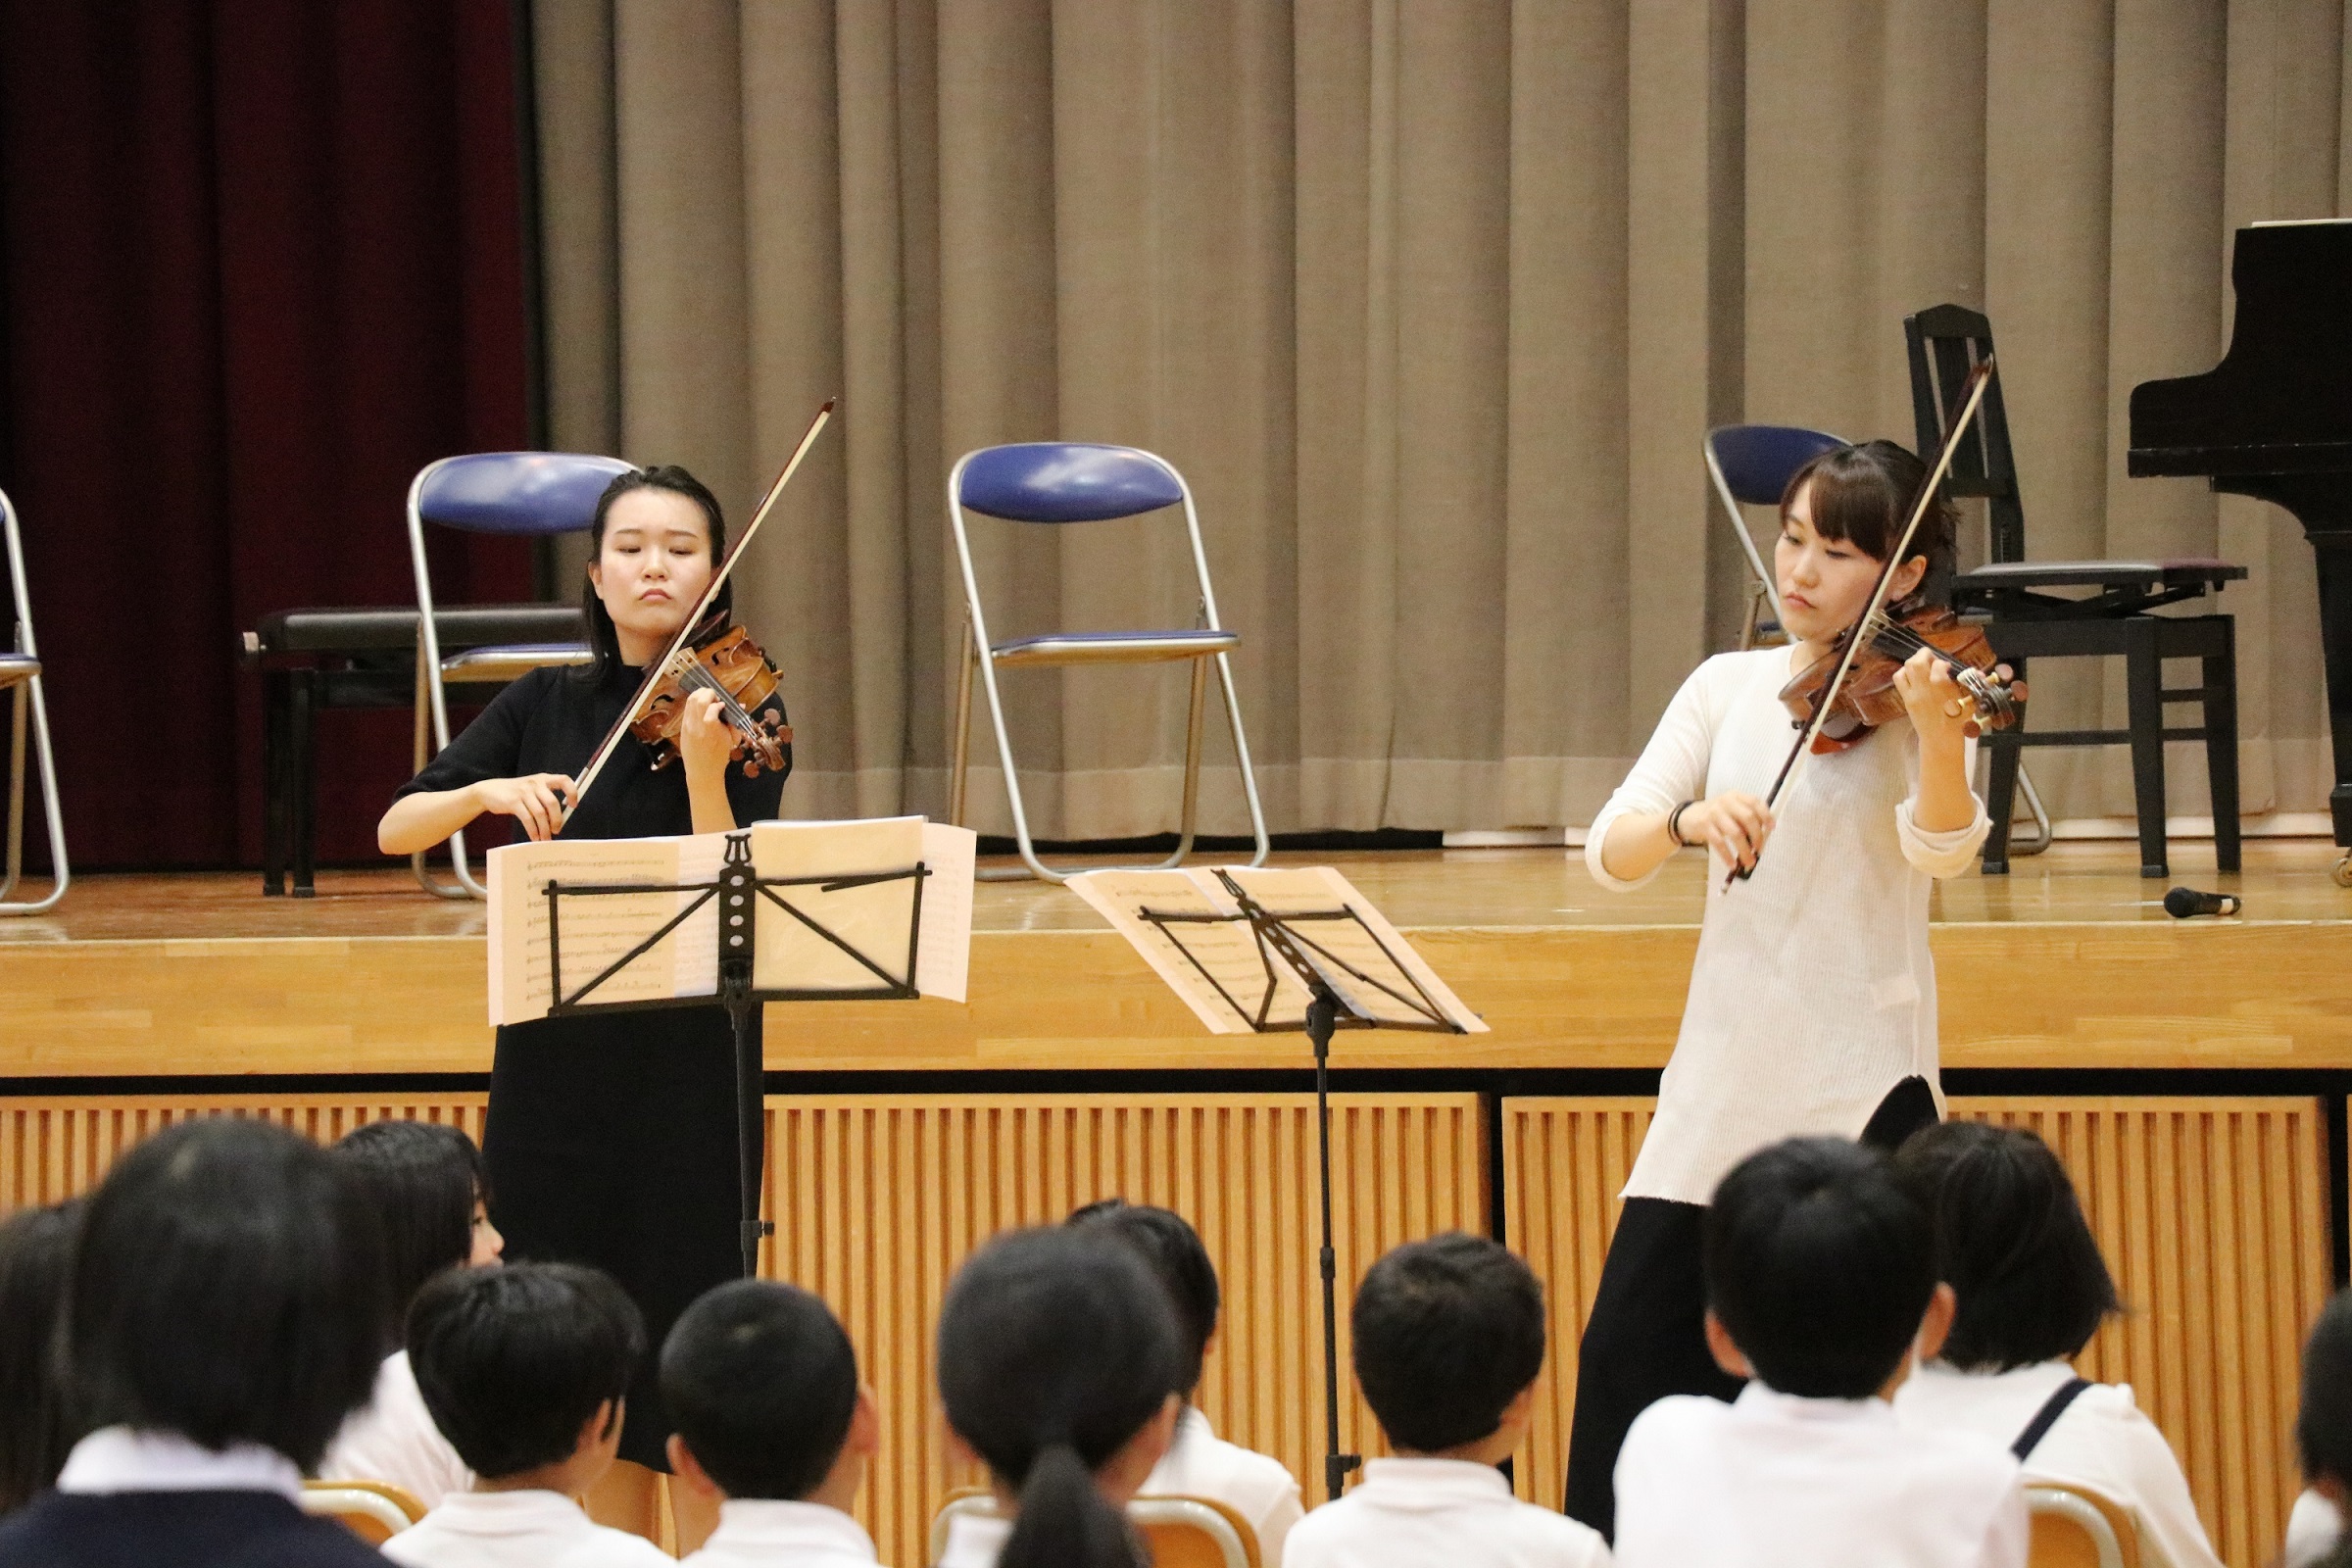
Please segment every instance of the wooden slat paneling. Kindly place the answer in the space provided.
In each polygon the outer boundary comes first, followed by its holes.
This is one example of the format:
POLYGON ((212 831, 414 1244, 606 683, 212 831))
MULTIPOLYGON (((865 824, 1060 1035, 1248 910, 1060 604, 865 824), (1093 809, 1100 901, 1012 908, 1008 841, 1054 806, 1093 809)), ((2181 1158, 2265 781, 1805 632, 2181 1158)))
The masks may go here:
MULTIPOLYGON (((2223 1558, 2234 1568, 2256 1568, 2275 1559, 2297 1482, 2291 1436, 2300 1342, 2330 1290, 2327 1154, 2319 1102, 2305 1098, 2117 1098, 2006 1097, 1954 1099, 1952 1114, 2034 1129, 2065 1161, 2127 1304, 2080 1358, 2086 1377, 2128 1384, 2180 1455, 2201 1514, 2223 1558)), ((1515 1099, 1503 1102, 1506 1238, 1547 1282, 1554 1348, 1534 1432, 1516 1467, 1520 1496, 1557 1506, 1574 1388, 1574 1351, 1618 1208, 1616 1197, 1647 1120, 1648 1100, 1515 1099)))
POLYGON ((455 1123, 479 1143, 487 1096, 479 1093, 400 1093, 375 1095, 356 1094, 92 1096, 0 1099, 0 1214, 59 1201, 91 1190, 122 1152, 173 1123, 194 1117, 226 1114, 266 1117, 326 1144, 361 1124, 381 1119, 415 1119, 455 1123))
MULTIPOLYGON (((1181 1211, 1200 1229, 1222 1281, 1226 1317, 1205 1368, 1200 1402, 1223 1436, 1282 1458, 1301 1480, 1309 1505, 1321 1498, 1322 1408, 1312 1097, 1300 1095, 770 1098, 770 1211, 780 1222, 766 1267, 825 1297, 842 1316, 884 1405, 884 1449, 858 1504, 886 1562, 922 1562, 929 1518, 949 1489, 980 1479, 948 1459, 933 1379, 933 1338, 945 1287, 961 1258, 986 1237, 1008 1227, 1056 1221, 1080 1204, 1113 1195, 1181 1211)), ((1334 1194, 1345 1444, 1375 1452, 1378 1433, 1352 1394, 1346 1314, 1354 1282, 1378 1254, 1407 1239, 1448 1229, 1484 1230, 1486 1170, 1477 1102, 1470 1096, 1334 1096, 1334 1194)))

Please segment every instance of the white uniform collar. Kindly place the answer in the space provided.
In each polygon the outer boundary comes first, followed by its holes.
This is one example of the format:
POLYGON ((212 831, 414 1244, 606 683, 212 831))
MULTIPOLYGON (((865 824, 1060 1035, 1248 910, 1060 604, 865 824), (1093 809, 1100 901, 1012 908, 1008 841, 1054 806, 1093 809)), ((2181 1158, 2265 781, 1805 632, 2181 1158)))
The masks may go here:
POLYGON ((854 1517, 828 1505, 805 1500, 731 1498, 721 1504, 719 1524, 707 1546, 742 1544, 759 1547, 761 1552, 810 1552, 853 1553, 870 1561, 878 1557, 870 1537, 854 1517))
POLYGON ((1867 1424, 1891 1424, 1895 1419, 1891 1403, 1873 1395, 1859 1399, 1806 1396, 1785 1394, 1770 1388, 1757 1379, 1750 1379, 1733 1403, 1741 1418, 1774 1421, 1799 1421, 1817 1424, 1844 1423, 1867 1424))
POLYGON ((1377 1489, 1385 1497, 1405 1493, 1434 1499, 1488 1499, 1511 1496, 1509 1484, 1496 1467, 1467 1460, 1433 1457, 1372 1457, 1365 1462, 1363 1489, 1377 1489))
POLYGON ((92 1433, 74 1445, 58 1478, 57 1491, 69 1494, 106 1494, 145 1492, 251 1491, 274 1493, 292 1499, 300 1496, 303 1479, 299 1467, 282 1453, 258 1444, 235 1443, 220 1450, 209 1449, 179 1434, 167 1431, 142 1431, 114 1425, 92 1433))

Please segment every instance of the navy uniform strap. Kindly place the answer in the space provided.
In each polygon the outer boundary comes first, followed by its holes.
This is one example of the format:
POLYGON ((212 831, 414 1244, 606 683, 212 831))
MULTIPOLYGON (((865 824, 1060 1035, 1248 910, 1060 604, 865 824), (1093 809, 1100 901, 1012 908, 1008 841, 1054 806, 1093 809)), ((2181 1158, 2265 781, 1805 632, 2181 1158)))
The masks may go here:
POLYGON ((2011 1451, 2021 1463, 2027 1459, 2074 1400, 2092 1385, 2079 1376, 2071 1379, 2052 1394, 2012 1445, 2011 1451))

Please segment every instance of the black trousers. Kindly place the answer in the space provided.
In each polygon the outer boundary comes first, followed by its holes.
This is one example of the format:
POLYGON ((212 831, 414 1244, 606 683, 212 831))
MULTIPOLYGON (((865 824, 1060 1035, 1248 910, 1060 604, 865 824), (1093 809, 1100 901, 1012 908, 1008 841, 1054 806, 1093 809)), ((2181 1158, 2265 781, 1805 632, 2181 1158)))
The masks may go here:
MULTIPOLYGON (((1706 1292, 1700 1253, 1705 1206, 1638 1197, 1627 1200, 1606 1255, 1593 1307, 1578 1349, 1578 1378, 1571 1430, 1564 1512, 1613 1539, 1615 1465, 1627 1432, 1642 1410, 1671 1395, 1704 1395, 1730 1401, 1743 1384, 1718 1368, 1704 1340, 1706 1292)), ((1890 1151, 1911 1134, 1937 1119, 1934 1097, 1924 1077, 1899 1082, 1875 1111, 1860 1140, 1890 1151)))

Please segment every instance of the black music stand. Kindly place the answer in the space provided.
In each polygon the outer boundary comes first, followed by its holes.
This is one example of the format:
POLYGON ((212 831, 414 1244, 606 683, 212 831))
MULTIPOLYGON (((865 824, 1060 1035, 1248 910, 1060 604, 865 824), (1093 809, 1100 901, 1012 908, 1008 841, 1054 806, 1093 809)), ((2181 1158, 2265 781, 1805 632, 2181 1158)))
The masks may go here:
POLYGON ((1337 1028, 1394 1028, 1449 1033, 1469 1033, 1390 946, 1388 937, 1344 901, 1337 908, 1271 912, 1245 891, 1228 870, 1213 871, 1236 906, 1235 912, 1165 911, 1139 905, 1134 917, 1160 932, 1231 1011, 1256 1033, 1305 1032, 1314 1053, 1321 1236, 1318 1259, 1321 1289, 1327 1446, 1325 1472, 1327 1499, 1340 1497, 1347 1474, 1361 1464, 1360 1456, 1340 1451, 1336 1328, 1336 1255, 1332 1241, 1332 1169, 1330 1149, 1328 1064, 1330 1041, 1337 1028), (1265 982, 1253 1007, 1247 1004, 1178 933, 1181 927, 1248 925, 1265 982), (1391 976, 1384 980, 1313 937, 1305 927, 1336 922, 1350 926, 1384 957, 1391 976), (1286 972, 1308 993, 1302 1018, 1275 1019, 1272 1010, 1286 972), (1398 1011, 1386 1015, 1368 1010, 1373 995, 1389 999, 1398 1011))
POLYGON ((759 1217, 764 1158, 763 1059, 753 1027, 759 1005, 773 1001, 917 1000, 916 971, 924 879, 933 873, 921 859, 904 869, 858 874, 760 878, 751 864, 750 829, 728 833, 723 864, 714 882, 654 885, 545 883, 550 965, 550 1016, 715 1004, 725 1008, 732 1023, 735 1054, 741 1220, 739 1230, 745 1278, 756 1275, 759 1244, 774 1227, 759 1217), (563 899, 666 893, 696 894, 683 907, 572 993, 565 995, 562 978, 560 915, 563 899), (599 1003, 582 1000, 651 950, 715 899, 719 944, 714 995, 599 1003), (909 899, 904 972, 896 975, 774 890, 812 887, 823 894, 899 881, 909 883, 909 899), (759 915, 764 901, 871 972, 876 984, 859 988, 759 988, 754 984, 759 915))

